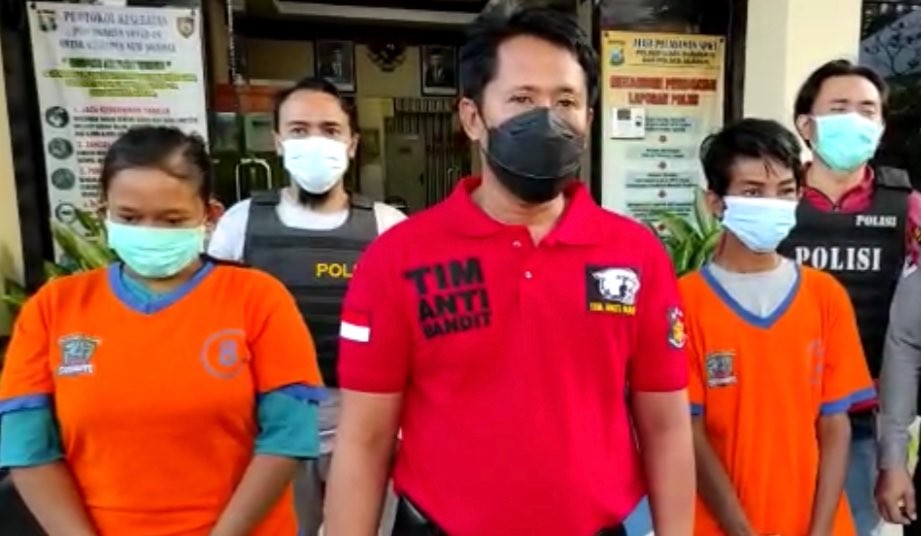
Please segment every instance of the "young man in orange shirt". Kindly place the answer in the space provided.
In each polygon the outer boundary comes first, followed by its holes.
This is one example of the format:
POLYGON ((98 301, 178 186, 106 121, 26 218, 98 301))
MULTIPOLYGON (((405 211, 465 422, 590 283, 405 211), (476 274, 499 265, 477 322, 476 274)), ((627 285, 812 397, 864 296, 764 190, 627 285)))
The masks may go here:
POLYGON ((797 201, 803 178, 799 144, 794 135, 773 121, 750 119, 733 124, 704 142, 702 156, 711 210, 721 218, 726 231, 712 264, 683 278, 680 285, 687 312, 690 394, 694 424, 699 499, 695 535, 769 535, 852 536, 856 532, 843 493, 850 435, 847 411, 853 404, 873 399, 875 394, 862 351, 853 310, 844 288, 829 275, 777 255, 776 248, 794 226, 797 201))

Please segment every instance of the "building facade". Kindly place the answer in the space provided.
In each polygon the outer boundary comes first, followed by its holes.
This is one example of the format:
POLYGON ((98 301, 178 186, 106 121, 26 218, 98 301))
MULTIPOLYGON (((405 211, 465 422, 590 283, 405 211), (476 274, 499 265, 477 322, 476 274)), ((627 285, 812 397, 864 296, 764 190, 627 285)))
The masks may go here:
MULTIPOLYGON (((857 0, 724 0, 732 11, 721 19, 726 26, 727 49, 726 118, 754 116, 773 118, 791 126, 793 100, 800 83, 813 68, 830 59, 841 57, 856 59, 860 51, 864 2, 857 0)), ((10 124, 15 126, 21 100, 7 100, 7 89, 22 72, 19 51, 3 50, 5 80, 0 78, 0 278, 33 284, 40 280, 42 256, 49 248, 35 242, 47 241, 47 225, 43 225, 34 200, 25 203, 23 174, 30 163, 18 161, 10 124)), ((377 44, 359 44, 363 53, 356 58, 359 85, 355 94, 362 129, 384 132, 400 127, 391 120, 395 108, 426 98, 425 81, 418 76, 407 80, 369 67, 367 50, 377 44)), ((309 51, 295 40, 273 41, 256 19, 244 21, 242 30, 248 34, 235 40, 244 43, 249 79, 289 80, 298 77, 304 64, 317 64, 312 56, 318 48, 309 51)), ((606 0, 581 2, 575 7, 585 28, 597 35, 606 28, 621 24, 655 31, 692 32, 702 30, 676 16, 663 23, 654 13, 641 11, 649 0, 606 0), (635 3, 636 13, 647 13, 649 20, 619 21, 617 11, 635 3)), ((227 28, 219 16, 210 16, 206 22, 206 61, 213 86, 229 82, 227 28)), ((386 172, 384 163, 362 166, 358 179, 363 189, 379 197, 385 192, 374 182, 386 172)), ((597 196, 605 184, 598 165, 601 153, 596 149, 586 162, 584 175, 590 181, 597 196)), ((394 70, 414 68, 425 48, 410 45, 404 53, 410 57, 394 70)), ((0 306, 0 335, 9 331, 9 320, 0 306)), ((213 12, 224 13, 221 0, 204 0, 213 12)), ((386 141, 378 141, 380 151, 386 153, 386 141)), ((475 156, 470 156, 468 167, 476 168, 475 156)), ((443 165, 456 166, 449 158, 443 165)), ((425 195, 442 195, 439 190, 425 195)), ((14 2, 3 0, 7 7, 14 2)))

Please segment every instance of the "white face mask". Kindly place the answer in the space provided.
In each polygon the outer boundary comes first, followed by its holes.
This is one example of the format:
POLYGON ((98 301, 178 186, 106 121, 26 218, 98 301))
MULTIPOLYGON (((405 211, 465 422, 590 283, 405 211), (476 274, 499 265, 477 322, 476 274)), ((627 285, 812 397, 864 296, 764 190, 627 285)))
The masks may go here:
POLYGON ((323 194, 329 191, 342 177, 348 168, 349 162, 348 145, 340 141, 321 136, 310 136, 306 138, 287 139, 282 142, 282 153, 284 166, 298 186, 307 192, 313 194, 323 194))

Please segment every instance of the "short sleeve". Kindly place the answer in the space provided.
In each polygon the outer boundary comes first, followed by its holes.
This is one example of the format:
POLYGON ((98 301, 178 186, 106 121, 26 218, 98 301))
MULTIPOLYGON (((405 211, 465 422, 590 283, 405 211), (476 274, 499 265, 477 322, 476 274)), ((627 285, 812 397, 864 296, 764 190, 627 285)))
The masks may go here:
POLYGON ((399 292, 403 285, 402 274, 395 269, 392 252, 401 248, 394 246, 389 234, 372 243, 358 262, 344 302, 340 333, 339 370, 339 383, 342 388, 358 391, 378 393, 402 392, 406 384, 413 345, 413 331, 410 317, 399 292))
POLYGON ((827 320, 824 330, 825 336, 822 366, 822 400, 820 412, 825 415, 847 412, 852 406, 872 402, 876 397, 874 386, 867 366, 860 339, 855 316, 850 300, 844 288, 829 276, 824 291, 826 295, 823 301, 826 310, 823 315, 827 320))
POLYGON ((687 360, 684 349, 686 344, 685 320, 678 293, 676 279, 671 262, 661 244, 651 234, 646 246, 648 253, 640 275, 640 287, 636 309, 637 331, 637 346, 630 364, 630 388, 637 391, 665 392, 686 389, 688 381, 687 360))
POLYGON ((0 380, 0 415, 19 410, 50 407, 54 387, 52 373, 50 366, 50 337, 48 333, 45 302, 49 299, 51 285, 46 285, 34 296, 27 301, 18 315, 6 353, 0 380))
POLYGON ((295 386, 304 399, 321 400, 324 393, 313 340, 292 296, 280 282, 265 273, 253 271, 254 275, 263 278, 253 297, 255 304, 249 318, 250 326, 247 333, 251 354, 251 364, 258 393, 262 394, 288 386, 295 386))
POLYGON ((38 466, 54 462, 63 458, 60 433, 51 408, 45 407, 10 412, 0 416, 0 467, 9 468, 38 466))
POLYGON ((243 255, 246 230, 248 222, 250 200, 245 200, 236 204, 224 213, 218 221, 208 241, 208 254, 217 259, 236 261, 242 261, 243 255))
POLYGON ((316 458, 319 454, 318 405, 302 398, 299 392, 288 386, 259 396, 257 407, 257 417, 259 425, 259 434, 255 441, 255 453, 298 458, 316 458))
POLYGON ((379 234, 382 234, 403 221, 407 219, 406 215, 398 209, 382 203, 375 203, 374 207, 377 225, 379 234))
POLYGON ((908 204, 906 228, 906 248, 907 256, 905 265, 908 267, 917 266, 919 263, 919 251, 921 251, 921 194, 917 191, 912 191, 908 198, 908 204))

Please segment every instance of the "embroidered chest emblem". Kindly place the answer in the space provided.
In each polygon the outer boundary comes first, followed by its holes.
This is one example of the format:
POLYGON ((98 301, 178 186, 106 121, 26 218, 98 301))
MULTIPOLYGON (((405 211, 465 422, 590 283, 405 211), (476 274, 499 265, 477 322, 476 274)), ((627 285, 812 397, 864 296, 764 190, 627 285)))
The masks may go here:
POLYGON ((608 267, 586 266, 586 275, 587 303, 589 311, 631 315, 636 314, 636 306, 637 294, 641 286, 639 277, 636 271, 627 267, 608 267))
POLYGON ((100 343, 99 339, 78 334, 61 337, 58 342, 60 353, 60 363, 57 369, 57 376, 76 376, 93 374, 94 370, 94 366, 91 361, 96 350, 100 343))
POLYGON ((708 354, 705 361, 707 381, 707 387, 719 387, 731 385, 737 383, 737 379, 734 367, 734 352, 724 351, 708 354))

